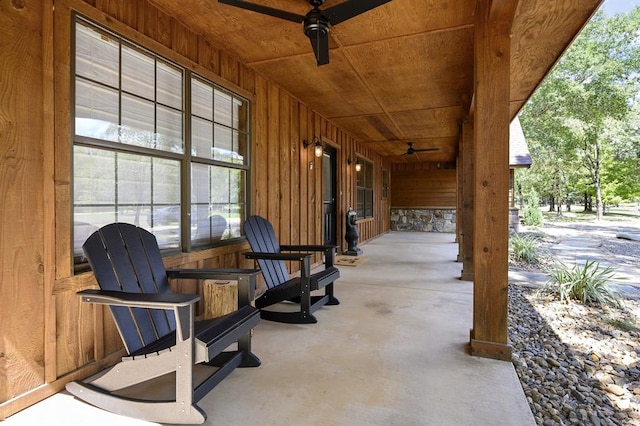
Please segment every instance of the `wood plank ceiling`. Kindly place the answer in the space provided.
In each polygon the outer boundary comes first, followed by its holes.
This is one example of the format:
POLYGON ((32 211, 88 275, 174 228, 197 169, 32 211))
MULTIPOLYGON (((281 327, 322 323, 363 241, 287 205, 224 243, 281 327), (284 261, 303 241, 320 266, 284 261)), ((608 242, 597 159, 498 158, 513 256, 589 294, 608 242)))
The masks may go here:
MULTIPOLYGON (((468 115, 473 93, 473 41, 475 0, 395 0, 337 25, 330 30, 330 64, 317 67, 309 39, 304 35, 302 25, 219 3, 215 0, 150 0, 158 7, 176 18, 214 44, 253 68, 393 162, 434 161, 440 162, 455 161, 460 121, 468 115), (416 149, 437 147, 438 151, 406 156, 407 142, 413 142, 416 149)), ((601 0, 520 0, 513 27, 510 107, 512 115, 516 115, 566 48, 600 5, 601 0)), ((304 15, 312 8, 306 0, 251 0, 263 5, 304 15)), ((333 6, 344 0, 327 0, 321 9, 333 6)))

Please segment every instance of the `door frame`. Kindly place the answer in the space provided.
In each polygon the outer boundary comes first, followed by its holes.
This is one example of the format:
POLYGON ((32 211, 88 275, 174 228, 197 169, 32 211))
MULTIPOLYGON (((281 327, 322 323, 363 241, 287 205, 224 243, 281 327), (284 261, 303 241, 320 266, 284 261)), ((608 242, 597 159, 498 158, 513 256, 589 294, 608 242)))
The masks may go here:
POLYGON ((322 174, 322 234, 323 244, 333 244, 338 245, 339 241, 338 236, 339 197, 338 182, 338 170, 337 165, 338 149, 331 144, 325 143, 323 149, 322 174), (325 193, 327 184, 329 185, 332 195, 333 214, 328 216, 326 213, 325 193), (332 217, 331 223, 327 224, 327 217, 332 217), (326 176, 327 166, 328 168, 329 176, 326 176), (328 239, 327 236, 328 234, 331 234, 328 239))

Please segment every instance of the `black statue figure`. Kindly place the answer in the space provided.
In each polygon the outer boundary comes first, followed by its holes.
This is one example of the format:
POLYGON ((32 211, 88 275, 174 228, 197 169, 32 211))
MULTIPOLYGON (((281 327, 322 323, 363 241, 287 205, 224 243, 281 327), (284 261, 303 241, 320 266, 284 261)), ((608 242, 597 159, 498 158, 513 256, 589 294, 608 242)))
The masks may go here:
POLYGON ((359 233, 358 228, 356 222, 356 212, 350 207, 347 213, 346 218, 346 230, 345 239, 348 245, 347 251, 343 251, 345 255, 357 256, 362 254, 362 250, 356 246, 359 238, 359 233))

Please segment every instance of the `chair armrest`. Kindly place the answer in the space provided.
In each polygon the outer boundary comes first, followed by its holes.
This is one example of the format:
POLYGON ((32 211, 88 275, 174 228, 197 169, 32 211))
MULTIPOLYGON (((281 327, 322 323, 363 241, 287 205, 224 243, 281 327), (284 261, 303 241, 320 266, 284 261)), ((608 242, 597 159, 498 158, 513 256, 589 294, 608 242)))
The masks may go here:
POLYGON ((338 246, 334 245, 281 245, 280 248, 281 250, 292 251, 298 251, 303 250, 317 252, 324 252, 325 260, 325 267, 331 267, 334 265, 335 257, 337 250, 338 246))
POLYGON ((311 261, 314 255, 311 253, 298 252, 292 253, 277 253, 255 252, 244 252, 243 255, 248 259, 261 260, 259 259, 270 260, 297 261, 300 262, 300 269, 302 280, 308 280, 311 274, 311 261))
POLYGON ((213 268, 181 269, 175 268, 166 270, 168 277, 180 279, 207 279, 232 280, 238 282, 238 307, 249 305, 254 300, 257 278, 262 272, 258 269, 229 269, 213 268))
POLYGON ((308 251, 317 252, 331 250, 337 250, 338 246, 334 245, 280 245, 280 249, 286 251, 308 251))
POLYGON ((257 276, 261 273, 259 269, 231 269, 209 268, 184 269, 180 268, 166 269, 167 274, 170 278, 189 279, 215 279, 236 280, 242 276, 248 277, 257 276))
POLYGON ((196 303, 200 298, 200 295, 167 293, 161 294, 154 294, 134 293, 114 291, 88 289, 76 293, 83 298, 83 302, 120 306, 161 309, 173 309, 177 307, 189 306, 196 303))
POLYGON ((85 302, 115 306, 119 306, 143 308, 173 310, 176 320, 176 329, 178 342, 183 342, 194 337, 191 330, 194 322, 195 303, 200 300, 200 296, 196 295, 168 293, 158 294, 133 293, 114 291, 89 289, 77 292, 85 302))
POLYGON ((258 259, 273 260, 296 261, 302 261, 306 258, 310 258, 314 255, 311 253, 277 253, 255 252, 244 252, 243 255, 248 259, 258 259))

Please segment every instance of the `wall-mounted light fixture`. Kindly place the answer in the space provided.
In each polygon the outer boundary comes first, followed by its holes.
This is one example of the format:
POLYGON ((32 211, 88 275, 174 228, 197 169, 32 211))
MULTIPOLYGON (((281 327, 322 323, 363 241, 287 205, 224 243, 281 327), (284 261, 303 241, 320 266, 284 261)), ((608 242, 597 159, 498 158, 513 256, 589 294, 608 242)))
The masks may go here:
MULTIPOLYGON (((314 137, 314 154, 317 158, 322 157, 323 153, 323 148, 321 139, 314 137)), ((303 140, 303 146, 305 149, 311 144, 307 139, 303 140)))
MULTIPOLYGON (((358 158, 356 158, 355 163, 355 168, 356 172, 357 172, 361 171, 361 167, 362 167, 361 163, 360 163, 358 158)), ((350 158, 348 158, 347 161, 348 165, 351 165, 353 162, 354 161, 350 158)))

